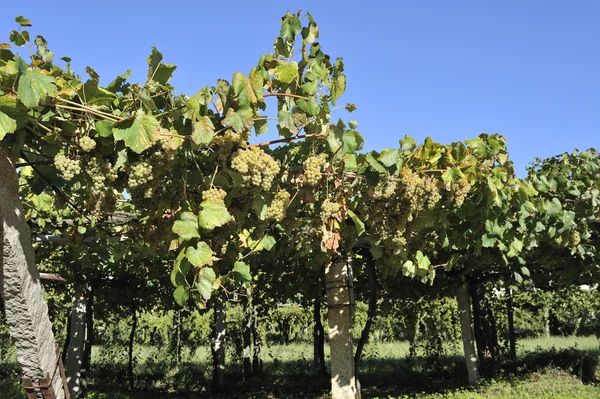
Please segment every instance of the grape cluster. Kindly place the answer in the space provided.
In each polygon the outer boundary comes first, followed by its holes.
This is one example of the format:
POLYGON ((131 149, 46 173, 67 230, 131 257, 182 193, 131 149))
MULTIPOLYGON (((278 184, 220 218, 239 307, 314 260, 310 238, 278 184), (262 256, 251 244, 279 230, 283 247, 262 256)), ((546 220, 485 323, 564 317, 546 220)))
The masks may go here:
POLYGON ((398 185, 396 180, 388 180, 384 181, 376 187, 373 193, 373 197, 376 199, 381 199, 388 200, 392 198, 396 194, 398 189, 398 185))
POLYGON ((215 136, 213 140, 218 148, 220 158, 224 160, 228 158, 231 154, 234 149, 237 148, 246 149, 247 145, 247 141, 249 138, 249 131, 240 134, 230 130, 226 130, 224 134, 215 136))
POLYGON ((64 155, 60 154, 55 156, 54 160, 54 164, 64 178, 68 181, 75 177, 75 175, 79 174, 81 171, 80 161, 78 160, 70 159, 64 155))
POLYGON ((269 190, 275 178, 280 170, 280 165, 277 161, 267 154, 259 147, 252 147, 254 148, 238 150, 232 158, 231 165, 233 169, 242 174, 244 185, 249 186, 262 187, 263 190, 269 190))
POLYGON ((96 141, 90 137, 89 136, 85 136, 79 139, 79 145, 83 151, 88 152, 92 151, 96 146, 96 141))
POLYGON ((115 181, 118 176, 116 168, 113 168, 110 162, 95 157, 87 160, 85 171, 92 181, 92 194, 97 195, 104 190, 106 181, 115 181))
POLYGON ((460 206, 463 204, 466 197, 471 189, 471 184, 465 179, 460 179, 454 184, 454 188, 453 195, 456 206, 460 206))
POLYGON ((290 195, 287 191, 282 189, 277 192, 275 196, 267 210, 266 215, 267 219, 272 219, 279 222, 283 220, 285 216, 285 212, 290 202, 290 195))
POLYGON ((211 188, 202 192, 202 200, 205 201, 211 201, 224 204, 224 200, 227 194, 223 189, 219 188, 211 188))
POLYGON ((330 217, 334 217, 340 210, 341 207, 339 203, 330 201, 329 199, 326 199, 323 203, 321 207, 321 217, 324 221, 325 220, 329 219, 330 217))
POLYGON ((569 247, 573 248, 578 246, 581 241, 581 235, 579 231, 575 230, 571 230, 569 236, 569 247))
POLYGON ((322 169, 326 162, 326 160, 323 154, 318 154, 320 155, 308 157, 303 163, 304 173, 308 184, 313 186, 318 184, 322 176, 322 169))
POLYGON ((93 216, 99 216, 108 214, 112 213, 116 210, 117 200, 119 196, 118 192, 114 189, 110 190, 110 189, 99 193, 95 200, 93 204, 93 208, 91 212, 93 216))
POLYGON ((429 209, 433 209, 440 201, 442 197, 440 191, 438 182, 434 179, 428 177, 422 180, 422 187, 426 200, 426 204, 429 209))
POLYGON ((134 189, 145 184, 153 179, 152 173, 153 169, 152 165, 145 161, 138 161, 131 165, 130 170, 128 182, 128 186, 130 189, 134 189))

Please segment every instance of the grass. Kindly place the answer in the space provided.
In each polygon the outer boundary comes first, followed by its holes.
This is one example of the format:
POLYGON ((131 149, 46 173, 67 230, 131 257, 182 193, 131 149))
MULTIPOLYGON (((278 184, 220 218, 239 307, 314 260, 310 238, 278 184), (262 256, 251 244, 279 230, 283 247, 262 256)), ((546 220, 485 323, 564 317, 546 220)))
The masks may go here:
MULTIPOLYGON (((447 355, 440 359, 429 359, 419 355, 412 359, 408 358, 409 344, 404 342, 390 343, 371 343, 364 350, 360 378, 365 398, 431 399, 530 398, 600 398, 600 386, 582 384, 577 366, 583 352, 597 360, 600 356, 597 339, 593 337, 552 337, 518 341, 518 360, 502 364, 498 380, 484 385, 475 390, 465 389, 466 374, 462 357, 462 347, 455 343, 448 346, 447 355)), ((125 348, 94 348, 90 383, 91 391, 89 397, 93 399, 182 398, 237 398, 326 398, 327 382, 317 379, 310 372, 312 365, 312 344, 296 343, 287 345, 274 345, 264 349, 262 358, 264 363, 263 372, 243 383, 239 363, 235 363, 236 354, 230 351, 227 357, 231 364, 227 370, 226 383, 229 391, 220 396, 211 395, 209 390, 211 374, 210 348, 202 347, 193 352, 184 350, 182 361, 177 365, 164 348, 148 347, 136 347, 135 356, 136 392, 127 392, 126 368, 127 352, 125 348)), ((0 399, 23 398, 14 351, 0 354, 0 399)), ((326 359, 330 349, 326 345, 326 359)))

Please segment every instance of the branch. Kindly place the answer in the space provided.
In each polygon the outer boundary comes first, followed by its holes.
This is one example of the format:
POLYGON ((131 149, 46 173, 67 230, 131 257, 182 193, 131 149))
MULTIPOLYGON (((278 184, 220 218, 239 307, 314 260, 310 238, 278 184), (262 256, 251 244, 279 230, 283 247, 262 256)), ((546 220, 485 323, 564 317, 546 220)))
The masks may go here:
POLYGON ((18 168, 26 166, 45 165, 50 165, 54 163, 51 161, 35 161, 33 162, 27 162, 19 163, 15 164, 15 168, 18 168))
POLYGON ((50 273, 40 273, 40 279, 47 280, 57 281, 61 282, 65 282, 67 280, 66 279, 56 274, 50 273))
POLYGON ((299 95, 283 93, 266 93, 268 94, 263 94, 263 97, 273 97, 271 96, 280 97, 289 97, 307 100, 310 98, 302 96, 299 95))
POLYGON ((307 138, 322 138, 326 137, 325 135, 321 134, 306 134, 304 135, 298 135, 287 138, 278 139, 266 142, 246 145, 248 148, 255 147, 262 147, 280 143, 289 142, 300 139, 307 138))

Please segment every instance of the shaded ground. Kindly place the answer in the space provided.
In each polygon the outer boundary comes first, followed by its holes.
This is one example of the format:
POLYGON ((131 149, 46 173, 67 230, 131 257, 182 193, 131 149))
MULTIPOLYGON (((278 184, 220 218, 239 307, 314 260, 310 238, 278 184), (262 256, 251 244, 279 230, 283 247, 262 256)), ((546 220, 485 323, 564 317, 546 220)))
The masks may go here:
MULTIPOLYGON (((600 398, 600 387, 591 384, 585 385, 580 380, 586 368, 597 363, 600 354, 597 339, 572 337, 529 340, 521 341, 517 360, 502 360, 495 383, 484 385, 474 391, 465 388, 466 373, 458 345, 450 345, 445 357, 431 358, 420 356, 408 358, 408 344, 402 343, 368 345, 366 350, 360 376, 364 398, 452 398, 456 399, 505 398, 600 398)), ((95 348, 90 382, 91 394, 87 397, 99 399, 182 398, 327 398, 328 381, 319 380, 310 372, 312 364, 312 348, 308 343, 270 347, 264 355, 263 371, 244 382, 238 363, 231 365, 226 377, 226 391, 218 396, 210 392, 210 357, 207 348, 200 348, 192 353, 184 353, 182 362, 176 364, 171 357, 166 357, 164 348, 137 348, 135 369, 137 391, 129 392, 127 388, 126 348, 95 348)), ((4 352, 0 361, 0 399, 12 399, 23 398, 13 353, 4 352)), ((229 358, 235 360, 235 354, 230 353, 229 358)))

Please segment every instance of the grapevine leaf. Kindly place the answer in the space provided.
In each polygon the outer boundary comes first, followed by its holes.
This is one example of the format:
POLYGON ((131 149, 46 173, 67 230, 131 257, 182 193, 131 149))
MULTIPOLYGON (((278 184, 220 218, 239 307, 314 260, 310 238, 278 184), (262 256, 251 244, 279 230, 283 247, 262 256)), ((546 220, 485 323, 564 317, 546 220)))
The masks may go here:
POLYGON ((520 284, 521 283, 523 282, 523 278, 520 273, 514 272, 514 277, 516 282, 520 284))
POLYGON ((213 252, 209 245, 203 241, 198 243, 196 247, 188 247, 186 252, 186 256, 189 262, 193 265, 197 267, 212 266, 213 262, 213 252))
POLYGON ((19 71, 18 98, 26 107, 31 108, 37 106, 39 102, 49 96, 51 97, 56 96, 57 92, 56 81, 54 77, 42 73, 35 70, 29 70, 24 60, 17 56, 17 64, 19 71))
POLYGON ((236 111, 232 108, 228 109, 227 113, 222 122, 227 126, 231 126, 237 133, 241 133, 245 130, 249 129, 253 123, 253 110, 249 107, 242 107, 236 111))
POLYGON ((224 204, 209 200, 205 200, 200 205, 202 209, 198 216, 198 221, 200 226, 208 230, 212 230, 217 227, 221 226, 227 223, 232 219, 226 208, 224 204))
POLYGON ((358 236, 361 236, 365 231, 365 227, 364 223, 352 210, 348 209, 346 211, 349 216, 354 223, 356 227, 358 236))
POLYGON ((263 93, 264 81, 262 76, 260 72, 254 67, 250 72, 250 85, 252 89, 257 100, 263 100, 263 93))
POLYGON ((257 103, 257 99, 253 88, 249 80, 243 73, 239 72, 235 72, 232 81, 232 87, 234 95, 240 107, 245 107, 253 105, 257 103))
POLYGON ((168 83, 170 80, 174 71, 178 67, 172 64, 161 63, 158 67, 154 73, 152 80, 159 83, 164 85, 168 83))
POLYGON ((382 174, 389 174, 389 173, 381 163, 380 163, 375 159, 371 153, 366 154, 366 160, 373 169, 382 174))
POLYGON ((267 133, 268 129, 268 120, 266 119, 258 119, 254 121, 254 127, 256 136, 261 135, 267 133))
POLYGON ((138 110, 133 120, 129 119, 123 122, 120 122, 114 125, 114 134, 115 140, 123 140, 126 146, 138 154, 142 153, 146 149, 153 145, 156 140, 158 135, 157 133, 160 126, 159 123, 154 116, 146 114, 142 110, 138 110))
POLYGON ((302 29, 302 36, 305 42, 310 43, 314 42, 318 37, 319 35, 319 29, 317 25, 314 21, 311 21, 308 26, 302 29))
POLYGON ((113 128, 113 124, 112 122, 104 121, 96 121, 95 124, 96 130, 99 136, 102 137, 112 137, 113 133, 112 128, 113 128))
POLYGON ((571 211, 564 210, 561 222, 562 222, 562 226, 558 231, 559 235, 566 231, 570 231, 572 229, 576 226, 575 219, 575 212, 571 211))
POLYGON ((315 80, 309 80, 304 83, 301 85, 302 91, 305 94, 311 96, 315 94, 318 90, 319 86, 319 82, 316 78, 315 80))
POLYGON ((294 119, 292 115, 284 109, 283 109, 278 112, 278 119, 280 128, 290 130, 288 131, 292 133, 296 133, 299 131, 298 130, 294 122, 294 119))
POLYGON ((131 75, 132 70, 128 69, 126 72, 121 75, 117 76, 113 81, 109 83, 106 89, 115 94, 120 91, 122 92, 124 89, 124 84, 126 81, 131 75))
POLYGON ((511 258, 516 256, 520 254, 523 249, 523 242, 519 240, 516 238, 514 238, 509 247, 509 251, 506 255, 511 258))
POLYGON ((416 146, 416 140, 408 135, 405 135, 404 139, 401 139, 399 142, 403 150, 408 151, 413 150, 416 146))
POLYGON ((342 139, 343 147, 343 154, 353 153, 357 150, 361 150, 364 140, 361 135, 357 132, 353 130, 348 130, 344 132, 342 139))
POLYGON ((192 134, 192 139, 197 145, 204 144, 209 144, 212 142, 215 128, 211 120, 208 116, 203 116, 199 121, 194 122, 194 130, 192 134))
POLYGON ((302 28, 300 21, 296 15, 292 14, 288 11, 282 19, 282 26, 280 36, 287 41, 293 41, 296 35, 301 32, 302 28))
POLYGON ((189 298, 189 288, 185 286, 181 285, 176 288, 174 292, 174 298, 177 304, 182 307, 186 304, 189 298))
POLYGON ((204 300, 209 300, 211 296, 212 290, 212 282, 211 284, 208 280, 201 278, 200 277, 196 283, 196 288, 204 300))
POLYGON ((265 235, 262 240, 261 243, 263 247, 266 251, 269 251, 275 246, 276 242, 275 238, 273 236, 269 235, 265 235))
POLYGON ((426 276, 429 272, 431 263, 428 257, 425 255, 419 250, 416 254, 417 263, 418 263, 417 275, 421 277, 426 276))
POLYGON ((0 112, 0 141, 4 138, 6 134, 12 133, 16 130, 17 126, 16 120, 13 119, 1 111, 0 112))
POLYGON ((32 26, 30 20, 22 16, 19 16, 15 17, 15 22, 19 23, 20 26, 24 27, 28 27, 32 26))
POLYGON ((390 167, 397 164, 399 160, 399 155, 398 150, 387 148, 383 150, 377 160, 387 167, 390 167))
POLYGON ((248 265, 244 262, 240 261, 236 261, 234 264, 233 271, 233 276, 236 281, 243 282, 250 282, 252 281, 252 277, 251 277, 249 265, 248 265))
POLYGON ((452 189, 457 181, 464 177, 463 173, 460 169, 456 168, 449 168, 444 172, 443 172, 441 176, 443 182, 444 182, 446 190, 452 190, 452 189))
POLYGON ((544 207, 547 215, 550 217, 558 217, 562 212, 562 206, 559 199, 558 198, 554 198, 550 201, 546 200, 544 203, 544 207))
POLYGON ((346 76, 342 74, 335 80, 334 84, 331 89, 332 100, 332 104, 336 106, 336 102, 346 90, 346 76))
POLYGON ((416 276, 416 265, 411 260, 408 260, 403 264, 402 268, 402 274, 408 277, 413 278, 416 276))
POLYGON ((287 84, 292 83, 298 76, 298 64, 294 61, 290 62, 289 64, 283 61, 281 61, 275 69, 275 74, 278 78, 280 82, 287 84))
POLYGON ((180 219, 175 221, 173 226, 172 231, 183 239, 187 241, 193 238, 201 238, 198 229, 198 217, 194 213, 190 212, 181 212, 180 219))

